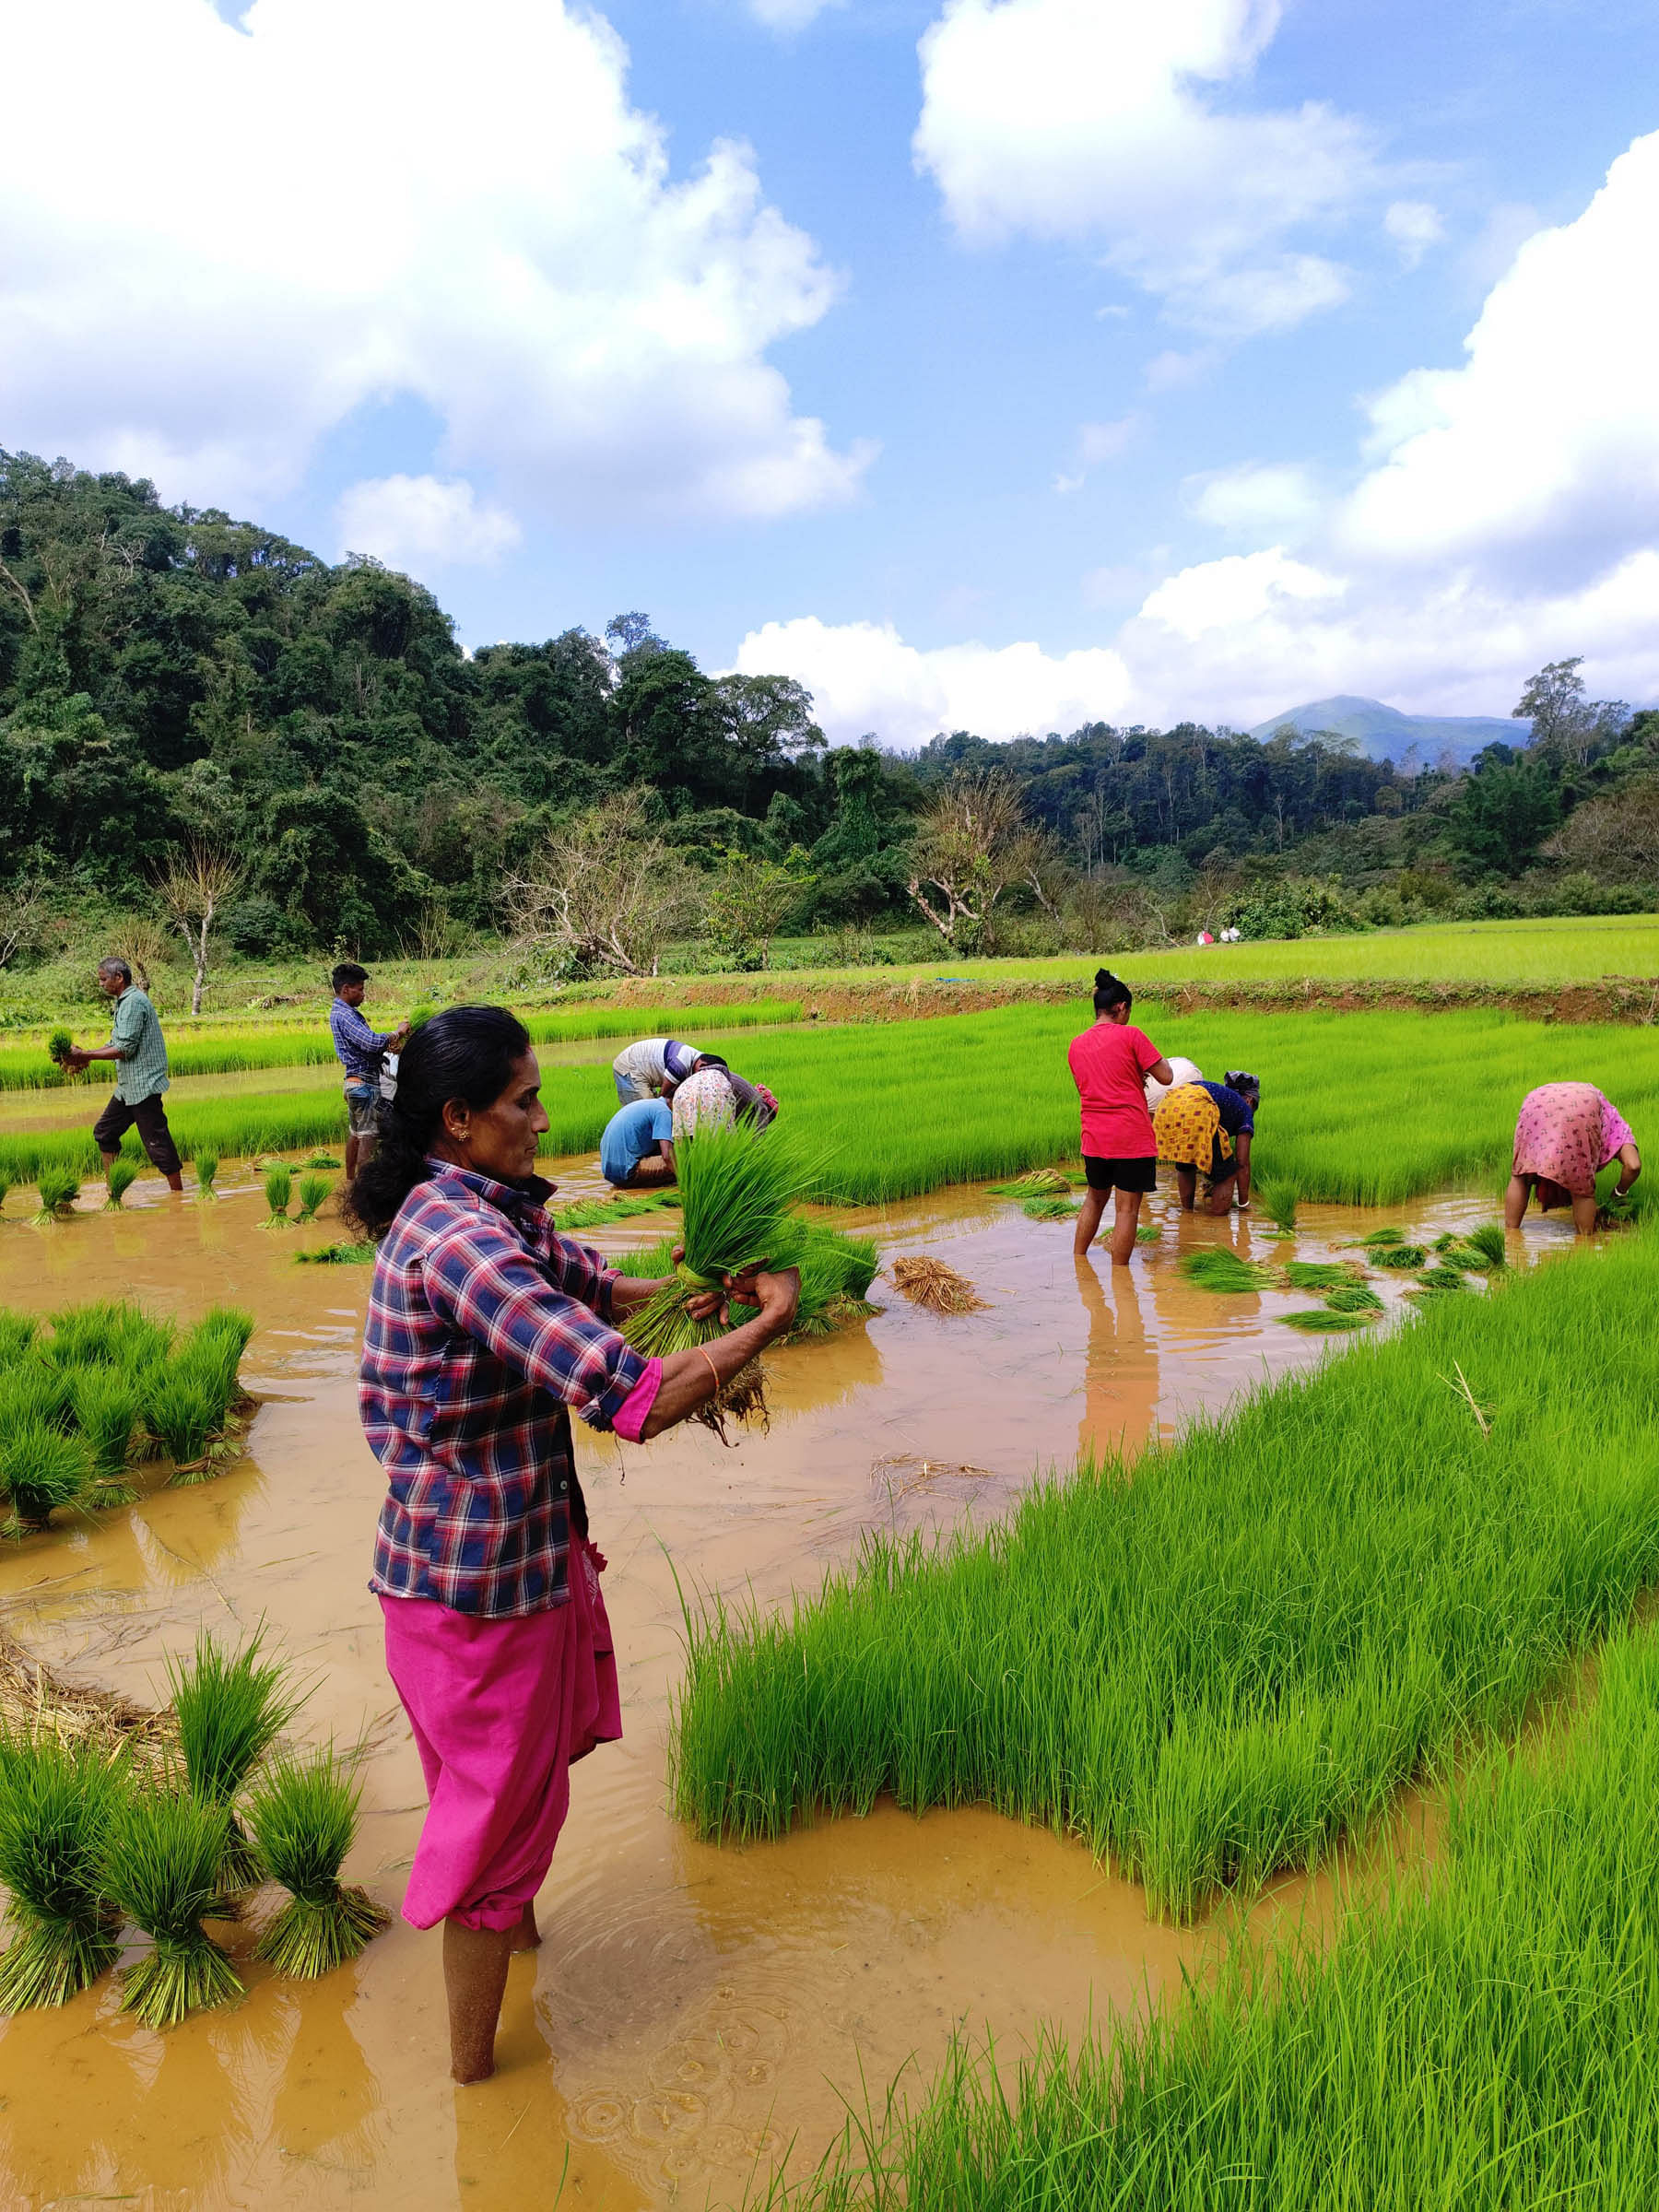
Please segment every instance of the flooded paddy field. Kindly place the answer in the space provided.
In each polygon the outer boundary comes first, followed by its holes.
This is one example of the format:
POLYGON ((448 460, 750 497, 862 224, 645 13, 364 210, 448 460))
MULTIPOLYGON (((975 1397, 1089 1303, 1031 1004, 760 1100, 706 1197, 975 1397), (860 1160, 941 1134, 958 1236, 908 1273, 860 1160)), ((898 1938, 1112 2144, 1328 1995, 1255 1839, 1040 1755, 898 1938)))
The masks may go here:
MULTIPOLYGON (((540 1902, 544 1948, 513 1963, 494 2081, 460 2094, 448 2084, 438 1940, 396 1924, 356 1965, 304 1988, 245 1963, 252 1930, 229 1936, 251 1986, 246 2002, 157 2037, 118 2014, 107 1982, 65 2008, 0 2024, 0 2174, 16 2202, 104 2197, 153 2205, 550 2202, 567 2160, 573 2201, 620 2206, 732 2198, 789 2147, 815 2158, 865 2081, 877 2095, 907 2062, 931 2076, 953 2026, 991 2027, 1007 2047, 1047 2020, 1075 2031, 1110 2006, 1141 2004, 1202 1964, 1221 1923, 1170 1929, 1080 1847, 979 1810, 827 1821, 774 1844, 720 1849, 694 1841, 665 1812, 665 1716, 683 1667, 678 1582, 770 1606, 853 1556, 864 1533, 996 1516, 1042 1471, 1090 1447, 1135 1449, 1258 1382, 1329 1355, 1278 1320, 1307 1300, 1277 1292, 1217 1298, 1177 1274, 1181 1253, 1224 1241, 1245 1256, 1324 1257, 1383 1217, 1305 1206, 1293 1249, 1249 1226, 1151 1208, 1161 1235, 1118 1280, 1102 1257, 1078 1269, 1066 1224, 1030 1222, 1007 1203, 962 1190, 837 1218, 877 1236, 886 1257, 925 1250, 960 1268, 990 1302, 983 1314, 946 1322, 907 1306, 877 1277, 882 1314, 858 1330, 775 1357, 772 1430, 726 1449, 700 1429, 635 1448, 578 1430, 579 1456, 618 1641, 627 1734, 575 1773, 571 1814, 540 1902)), ((243 1459, 200 1489, 154 1491, 134 1507, 21 1544, 0 1558, 0 1622, 66 1678, 159 1700, 167 1655, 186 1651, 201 1624, 233 1634, 264 1619, 315 1683, 300 1732, 364 1746, 364 1821, 350 1873, 395 1907, 425 1805, 417 1759, 382 1665, 379 1610, 364 1586, 382 1479, 357 1426, 354 1369, 369 1270, 295 1266, 295 1249, 339 1231, 263 1232, 253 1183, 232 1176, 218 1206, 179 1205, 147 1178, 119 1215, 85 1215, 44 1231, 0 1222, 4 1301, 33 1310, 124 1294, 190 1321, 216 1301, 247 1304, 260 1322, 243 1372, 262 1401, 243 1459)), ((1490 1218, 1491 1206, 1468 1197, 1390 1209, 1422 1240, 1490 1218)), ((1514 1256, 1567 1248, 1565 1228, 1549 1222, 1511 1241, 1514 1256)), ((1284 1882, 1268 1910, 1324 1909, 1323 1886, 1284 1882)), ((612 1249, 659 1236, 660 1218, 587 1236, 612 1249)), ((566 1199, 594 1194, 587 1167, 562 1184, 566 1199)))

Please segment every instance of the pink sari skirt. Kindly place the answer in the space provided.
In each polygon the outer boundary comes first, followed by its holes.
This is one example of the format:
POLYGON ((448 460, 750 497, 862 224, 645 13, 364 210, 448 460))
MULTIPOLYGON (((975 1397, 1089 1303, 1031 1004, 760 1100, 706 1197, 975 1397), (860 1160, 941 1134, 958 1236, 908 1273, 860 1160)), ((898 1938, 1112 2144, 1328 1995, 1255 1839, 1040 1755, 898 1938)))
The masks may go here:
POLYGON ((1594 1194, 1596 1173, 1632 1137, 1628 1124, 1595 1087, 1588 1084, 1561 1082, 1542 1086, 1530 1092, 1523 1102, 1517 1123, 1512 1169, 1516 1176, 1535 1178, 1539 1206, 1546 1210, 1594 1194))
POLYGON ((428 1600, 382 1596, 388 1670, 409 1718, 429 1799, 403 1907, 404 1918, 421 1929, 450 1917, 473 1929, 514 1927, 546 1879, 569 1805, 569 1766, 599 1744, 622 1735, 613 1641, 597 1579, 604 1561, 590 1545, 571 1535, 569 1604, 512 1619, 468 1616, 428 1600))

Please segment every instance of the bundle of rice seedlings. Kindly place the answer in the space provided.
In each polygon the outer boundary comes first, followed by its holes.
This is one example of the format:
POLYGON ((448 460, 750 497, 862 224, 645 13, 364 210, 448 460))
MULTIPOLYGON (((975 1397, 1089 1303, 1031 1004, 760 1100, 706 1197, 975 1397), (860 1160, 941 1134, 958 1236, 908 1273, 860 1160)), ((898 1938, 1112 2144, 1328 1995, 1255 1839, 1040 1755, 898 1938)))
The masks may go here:
POLYGON ((284 1661, 265 1658, 263 1624, 237 1653, 226 1652, 205 1630, 199 1632, 193 1660, 186 1664, 170 1660, 168 1674, 192 1795, 224 1816, 216 1888, 233 1893, 252 1886, 261 1878, 258 1859, 234 1816, 234 1802, 254 1770, 304 1700, 289 1687, 290 1669, 284 1661))
POLYGON ((559 1210, 557 1225, 561 1234, 587 1227, 600 1226, 679 1205, 677 1190, 663 1187, 623 1193, 613 1198, 579 1201, 559 1210))
POLYGON ((49 1057, 57 1067, 63 1067, 73 1046, 74 1040, 71 1032, 65 1028, 59 1027, 53 1030, 47 1038, 46 1048, 49 1057))
POLYGON ((1055 1194, 1032 1195, 1023 1201, 1021 1210, 1030 1218, 1041 1220, 1069 1219, 1076 1218, 1080 1209, 1077 1202, 1068 1194, 1055 1194))
POLYGON ((300 1211, 299 1219, 300 1223, 307 1223, 313 1219, 332 1191, 332 1178, 320 1173, 309 1173, 301 1177, 299 1186, 300 1211))
POLYGON ((291 1171, 287 1164, 279 1162, 268 1169, 264 1175, 264 1190, 269 1211, 263 1227, 276 1228, 291 1226, 288 1214, 292 1187, 291 1171))
POLYGON ((108 1825, 104 1883, 120 1909, 152 1939, 152 1951, 122 1975, 121 2006, 147 2026, 160 2030, 176 2025, 194 2009, 215 2006, 243 1994, 243 1986, 228 1955, 205 1933, 203 1919, 222 1914, 221 1876, 230 1822, 229 1808, 199 1797, 194 1791, 149 1784, 117 1798, 108 1825))
MULTIPOLYGON (((853 1238, 820 1222, 803 1223, 803 1241, 796 1261, 800 1280, 800 1295, 795 1324, 782 1344, 788 1345, 822 1338, 878 1312, 865 1296, 877 1267, 878 1256, 874 1240, 853 1238)), ((755 1310, 734 1303, 731 1318, 735 1324, 750 1318, 755 1310)))
POLYGON ((126 1478, 127 1454, 141 1406, 138 1382, 124 1371, 107 1366, 88 1366, 73 1373, 69 1384, 69 1404, 77 1429, 90 1453, 95 1476, 90 1503, 101 1510, 133 1503, 138 1492, 126 1478))
POLYGON ((1427 1269, 1418 1275, 1417 1283, 1420 1289, 1432 1293, 1441 1293, 1466 1290, 1468 1287, 1461 1269, 1444 1264, 1427 1269))
POLYGON ((198 1200, 215 1200, 218 1194, 212 1187, 220 1164, 218 1153, 210 1149, 198 1149, 194 1154, 192 1162, 196 1181, 196 1194, 198 1200))
POLYGON ((32 1423, 59 1430, 65 1426, 68 1418, 70 1373, 39 1359, 26 1359, 0 1375, 0 1439, 17 1428, 32 1423))
POLYGON ((1289 1261, 1283 1266, 1282 1273, 1288 1286, 1297 1289, 1320 1291, 1337 1288, 1354 1280, 1353 1273, 1344 1264, 1289 1261))
POLYGON ((310 1158, 303 1164, 308 1170, 318 1171, 338 1171, 344 1163, 339 1159, 327 1153, 318 1153, 310 1158))
POLYGON ((139 1177, 138 1163, 124 1158, 117 1158, 110 1166, 106 1178, 108 1193, 105 1210, 120 1210, 126 1192, 139 1177))
MULTIPOLYGON (((794 1265, 803 1246, 804 1224, 793 1206, 811 1185, 814 1172, 774 1134, 737 1124, 697 1130, 677 1147, 684 1257, 653 1297, 628 1316, 621 1334, 641 1354, 659 1357, 705 1343, 723 1333, 717 1318, 697 1322, 687 1310, 687 1300, 762 1263, 780 1268, 794 1265)), ((699 1414, 716 1428, 724 1413, 765 1418, 764 1387, 758 1362, 753 1361, 699 1414)))
POLYGON ((190 1345, 211 1344, 224 1357, 229 1359, 233 1375, 257 1327, 254 1315, 247 1309, 232 1307, 213 1307, 191 1334, 190 1345))
POLYGON ((96 1477, 91 1454, 84 1440, 36 1420, 24 1420, 0 1435, 0 1490, 9 1495, 12 1511, 0 1534, 14 1539, 49 1528, 53 1511, 87 1506, 90 1503, 96 1477))
POLYGON ((1471 1230, 1460 1240, 1460 1254, 1453 1255, 1458 1263, 1477 1272, 1491 1274, 1503 1271, 1508 1266, 1506 1233, 1501 1223, 1482 1223, 1471 1230), (1461 1257, 1471 1253, 1474 1257, 1461 1257))
POLYGON ((971 1283, 957 1270, 927 1255, 900 1258, 890 1263, 888 1271, 900 1292, 910 1300, 941 1315, 959 1315, 986 1309, 989 1302, 980 1298, 971 1283))
POLYGON ((33 1219, 37 1225, 44 1225, 64 1218, 71 1212, 80 1189, 80 1179, 73 1170, 65 1168, 43 1169, 36 1180, 40 1204, 33 1219))
POLYGON ((1397 1271, 1413 1271, 1422 1266, 1428 1255, 1424 1246, 1401 1242, 1390 1242, 1371 1247, 1372 1262, 1376 1266, 1397 1271))
POLYGON ((264 1872, 289 1891, 289 1900, 260 1937, 254 1955, 297 1978, 314 1979, 359 1955, 391 1917, 362 1888, 340 1883, 340 1870, 355 1839, 359 1791, 329 1750, 303 1762, 282 1762, 269 1771, 251 1795, 247 1818, 264 1872))
POLYGON ((370 1241, 342 1241, 316 1249, 296 1253, 295 1259, 300 1264, 358 1264, 372 1262, 376 1254, 376 1246, 370 1241))
POLYGON ((1232 1293, 1261 1290, 1273 1285, 1273 1271, 1266 1264, 1244 1260, 1226 1246, 1205 1247, 1182 1256, 1179 1263, 1180 1271, 1187 1279, 1213 1291, 1232 1293))
POLYGON ((1278 1318, 1286 1324, 1308 1333, 1336 1333, 1363 1328, 1371 1317, 1363 1312, 1348 1312, 1325 1306, 1282 1315, 1278 1318))
POLYGON ((1394 1227, 1382 1227, 1370 1232, 1357 1241, 1375 1252, 1385 1247, 1402 1245, 1406 1241, 1404 1230, 1394 1227))
POLYGON ((1300 1193, 1295 1183, 1286 1178, 1262 1177, 1253 1184, 1253 1197, 1273 1221, 1277 1231, 1284 1235, 1294 1234, 1300 1193))
POLYGON ((987 1194, 1024 1199, 1038 1196, 1067 1193, 1071 1187, 1071 1177, 1054 1168, 1033 1168, 1008 1181, 987 1185, 987 1194))
POLYGON ((174 1360, 149 1376, 144 1393, 144 1418, 150 1434, 174 1463, 174 1481, 188 1480, 190 1472, 203 1463, 210 1438, 223 1418, 223 1406, 212 1373, 174 1360))
POLYGON ((1157 1225, 1149 1222, 1139 1225, 1136 1230, 1135 1241, 1138 1246, 1159 1241, 1160 1237, 1160 1230, 1157 1225))
POLYGON ((0 1741, 0 1881, 10 1894, 5 1919, 12 1938, 0 1964, 0 2012, 14 2013, 32 2006, 62 2005, 97 1980, 120 1955, 120 1919, 107 1901, 104 1871, 111 1821, 124 1784, 120 1769, 90 1746, 68 1747, 44 1731, 35 1740, 0 1741))
POLYGON ((1384 1311, 1384 1301, 1365 1284, 1351 1282, 1330 1290, 1324 1300, 1324 1305, 1331 1311, 1352 1313, 1375 1313, 1384 1311))

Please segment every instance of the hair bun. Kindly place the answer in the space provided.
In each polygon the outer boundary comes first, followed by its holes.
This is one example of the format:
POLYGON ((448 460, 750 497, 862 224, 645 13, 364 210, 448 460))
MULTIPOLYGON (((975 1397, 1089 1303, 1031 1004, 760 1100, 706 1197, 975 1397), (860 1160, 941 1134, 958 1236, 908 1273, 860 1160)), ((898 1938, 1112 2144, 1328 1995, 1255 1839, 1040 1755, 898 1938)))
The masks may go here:
POLYGON ((1106 988, 1117 981, 1109 969, 1102 968, 1096 971, 1095 989, 1106 988))

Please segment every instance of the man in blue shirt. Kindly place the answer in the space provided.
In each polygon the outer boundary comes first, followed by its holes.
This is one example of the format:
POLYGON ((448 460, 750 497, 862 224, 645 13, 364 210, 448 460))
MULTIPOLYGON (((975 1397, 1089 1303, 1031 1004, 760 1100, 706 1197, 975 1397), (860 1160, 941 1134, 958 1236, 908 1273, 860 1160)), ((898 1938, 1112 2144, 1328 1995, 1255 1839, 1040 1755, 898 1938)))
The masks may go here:
POLYGON ((599 1163, 606 1179, 616 1188, 638 1188, 675 1182, 677 1171, 673 1136, 674 1119, 671 1106, 664 1100, 641 1100, 623 1106, 613 1115, 602 1135, 599 1163))
POLYGON ((407 1021, 387 1034, 373 1030, 359 1011, 369 979, 367 971, 356 962, 342 962, 334 969, 331 979, 335 994, 328 1019, 335 1052, 345 1072, 344 1088, 348 1118, 348 1133, 346 1147, 346 1171, 348 1181, 372 1152, 378 1130, 377 1117, 382 1056, 389 1050, 399 1052, 408 1034, 407 1021))

